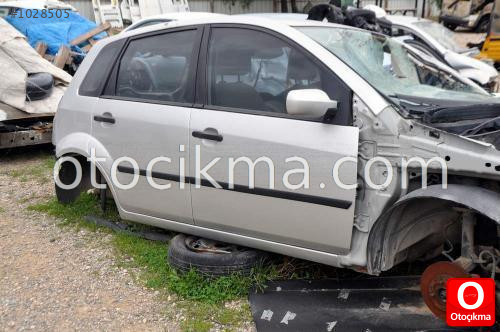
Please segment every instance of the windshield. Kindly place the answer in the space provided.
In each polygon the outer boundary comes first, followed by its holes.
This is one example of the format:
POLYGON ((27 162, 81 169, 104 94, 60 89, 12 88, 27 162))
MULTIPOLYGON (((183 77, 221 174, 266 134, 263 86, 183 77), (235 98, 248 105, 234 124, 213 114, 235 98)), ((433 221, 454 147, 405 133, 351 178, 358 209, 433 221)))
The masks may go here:
POLYGON ((447 49, 458 53, 462 53, 468 50, 467 49, 460 47, 455 39, 455 33, 442 25, 436 22, 432 21, 423 20, 413 23, 416 27, 421 29, 432 37, 440 44, 447 49))
POLYGON ((382 35, 360 30, 347 29, 335 27, 299 27, 298 29, 326 48, 354 70, 380 92, 398 102, 398 96, 408 96, 426 98, 483 102, 493 100, 492 96, 480 88, 462 82, 447 72, 440 70, 436 67, 425 64, 417 57, 411 54, 397 41, 382 35))

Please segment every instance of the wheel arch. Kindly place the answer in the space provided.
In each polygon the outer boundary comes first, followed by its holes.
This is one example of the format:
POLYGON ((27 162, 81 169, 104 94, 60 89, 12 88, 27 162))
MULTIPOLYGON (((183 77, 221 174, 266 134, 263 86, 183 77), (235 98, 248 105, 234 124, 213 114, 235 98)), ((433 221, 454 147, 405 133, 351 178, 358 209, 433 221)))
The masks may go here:
POLYGON ((96 168, 104 179, 111 193, 119 212, 123 210, 117 197, 117 194, 112 182, 109 173, 113 161, 109 153, 101 143, 93 137, 87 133, 77 132, 64 137, 56 146, 56 158, 60 158, 64 156, 73 156, 78 158, 84 158, 87 163, 92 154, 91 151, 94 150, 96 158, 104 158, 104 161, 95 161, 96 168))
POLYGON ((440 185, 430 186, 426 189, 419 189, 411 192, 401 198, 378 218, 370 232, 367 249, 368 261, 367 266, 369 274, 379 274, 397 264, 397 255, 421 241, 431 240, 434 235, 434 241, 445 240, 439 237, 446 236, 447 226, 457 226, 461 214, 457 208, 468 209, 478 213, 500 225, 500 194, 477 186, 455 184, 451 184, 445 189, 440 185), (413 235, 410 239, 409 234, 413 235))

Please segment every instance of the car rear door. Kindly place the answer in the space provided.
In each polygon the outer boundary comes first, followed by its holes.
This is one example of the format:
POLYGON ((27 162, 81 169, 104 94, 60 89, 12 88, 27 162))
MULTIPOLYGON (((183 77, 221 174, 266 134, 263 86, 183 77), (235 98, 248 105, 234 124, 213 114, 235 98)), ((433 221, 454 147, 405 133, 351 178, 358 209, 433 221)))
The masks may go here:
POLYGON ((112 174, 113 168, 107 162, 105 171, 110 179, 117 178, 113 186, 120 206, 128 212, 188 223, 193 223, 189 187, 183 183, 185 164, 189 156, 189 124, 194 95, 194 78, 202 31, 196 27, 185 27, 181 29, 170 30, 135 36, 129 40, 117 61, 108 83, 93 112, 92 134, 104 147, 115 166, 115 175, 112 174), (149 164, 152 177, 146 178, 149 164), (138 182, 133 184, 136 176, 138 182))
POLYGON ((199 74, 205 78, 205 87, 197 97, 205 107, 193 110, 191 115, 190 172, 193 176, 191 187, 194 220, 196 225, 285 244, 335 253, 346 253, 350 247, 354 211, 355 189, 346 189, 334 183, 332 174, 335 163, 346 157, 351 158, 339 166, 339 176, 344 184, 356 184, 358 129, 352 126, 351 92, 331 71, 302 49, 283 38, 257 29, 220 25, 212 26, 205 55, 199 57, 208 61, 199 74), (340 110, 332 123, 324 123, 316 119, 297 118, 286 114, 286 93, 296 89, 322 89, 339 102, 340 110))

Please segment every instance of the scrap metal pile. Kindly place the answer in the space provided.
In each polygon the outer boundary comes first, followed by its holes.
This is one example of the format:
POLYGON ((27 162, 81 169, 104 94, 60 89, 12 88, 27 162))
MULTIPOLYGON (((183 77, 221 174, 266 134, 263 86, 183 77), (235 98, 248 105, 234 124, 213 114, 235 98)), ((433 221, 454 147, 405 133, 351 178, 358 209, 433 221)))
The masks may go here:
POLYGON ((39 55, 28 43, 25 36, 18 31, 4 20, 0 18, 0 67, 5 78, 0 81, 0 102, 11 106, 28 113, 55 113, 57 104, 64 93, 65 88, 71 80, 71 75, 58 68, 39 55), (34 91, 32 95, 29 94, 30 89, 34 91), (45 73, 45 75, 40 75, 40 73, 45 73))
POLYGON ((363 9, 352 7, 340 7, 339 1, 329 1, 331 3, 315 5, 309 10, 307 19, 312 20, 321 21, 326 20, 331 23, 343 24, 359 28, 366 30, 389 34, 390 34, 391 22, 382 17, 377 17, 376 12, 378 6, 367 6, 367 9, 363 9))

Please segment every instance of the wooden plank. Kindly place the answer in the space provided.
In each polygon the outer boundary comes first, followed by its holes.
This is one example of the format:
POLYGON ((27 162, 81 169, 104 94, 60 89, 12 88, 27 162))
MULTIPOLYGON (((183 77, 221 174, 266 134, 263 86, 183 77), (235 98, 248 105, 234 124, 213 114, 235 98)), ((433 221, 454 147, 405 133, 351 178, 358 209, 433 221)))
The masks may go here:
POLYGON ((71 51, 66 61, 66 65, 70 65, 73 61, 73 56, 71 51))
POLYGON ((89 51, 92 47, 92 46, 91 44, 87 44, 87 45, 81 48, 85 53, 88 53, 89 51))
POLYGON ((47 44, 41 41, 40 41, 35 45, 35 49, 39 55, 43 57, 46 53, 48 46, 47 44))
POLYGON ((86 33, 79 36, 70 42, 70 45, 75 46, 87 41, 96 35, 111 28, 111 26, 109 22, 107 22, 91 30, 86 33))
POLYGON ((64 45, 60 47, 53 61, 53 64, 57 67, 62 69, 67 62, 69 57, 70 57, 70 49, 66 46, 64 45))

